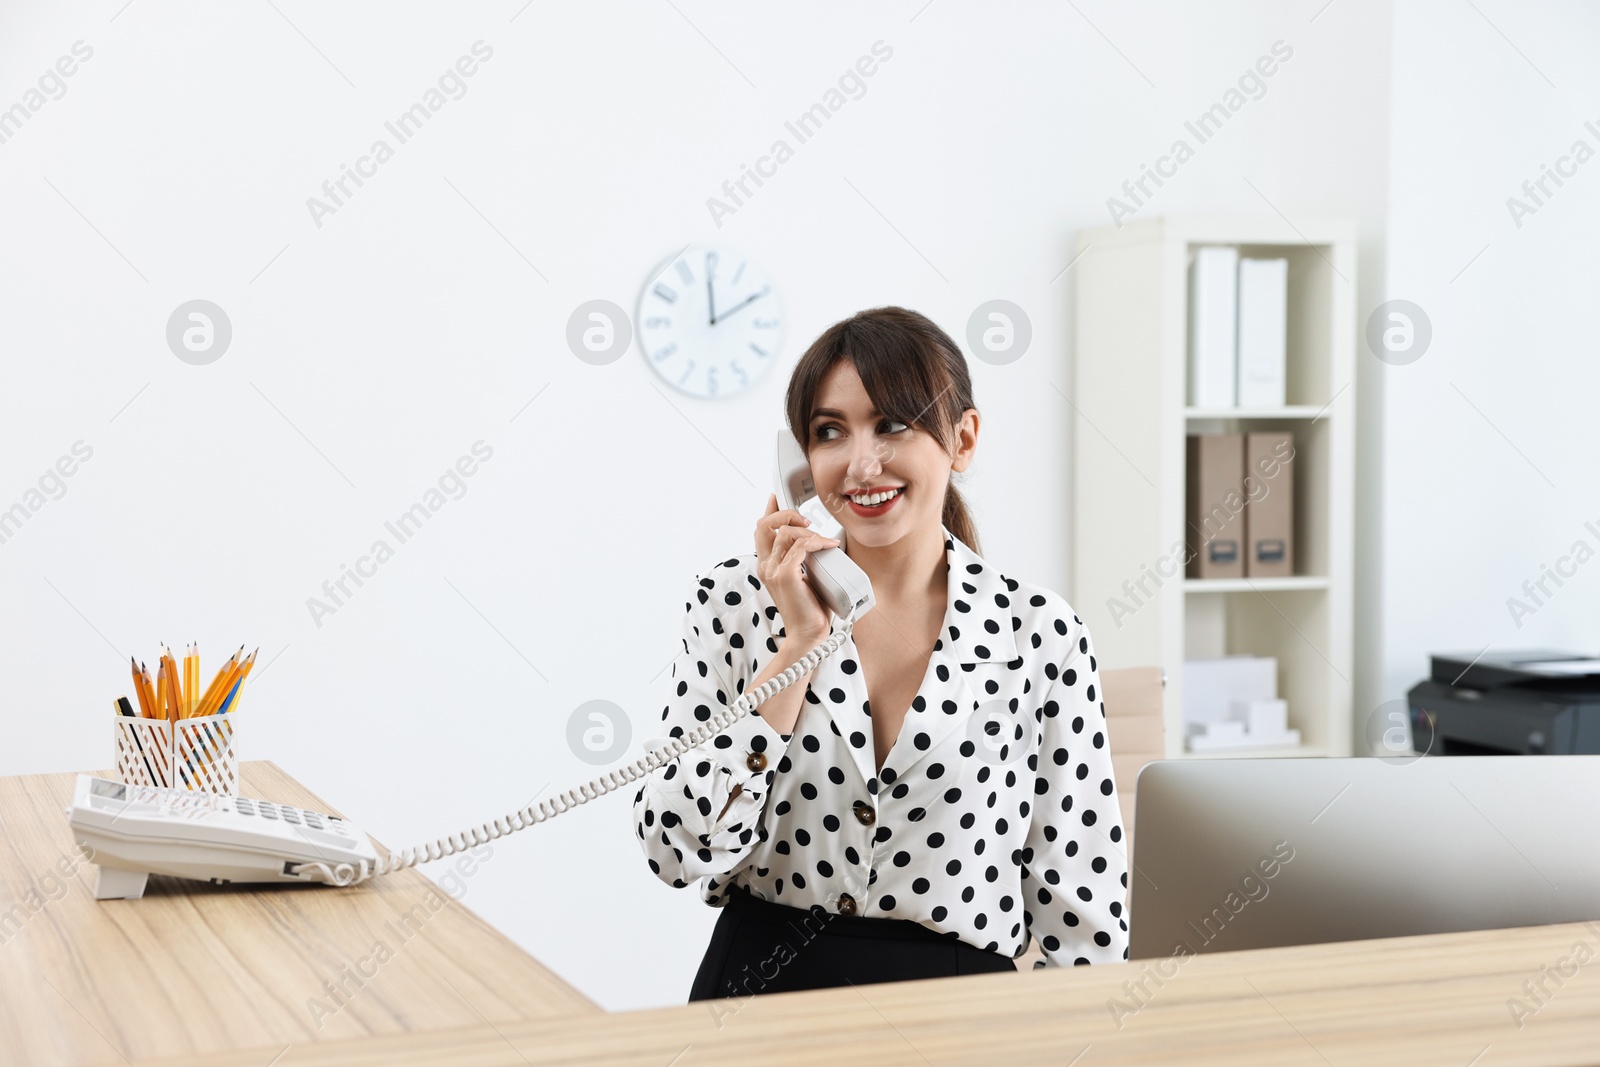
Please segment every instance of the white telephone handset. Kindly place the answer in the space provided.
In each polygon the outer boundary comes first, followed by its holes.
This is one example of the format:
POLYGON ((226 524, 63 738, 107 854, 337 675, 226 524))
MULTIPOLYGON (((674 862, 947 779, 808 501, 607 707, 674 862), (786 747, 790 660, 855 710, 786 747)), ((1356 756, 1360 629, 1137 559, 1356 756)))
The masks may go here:
MULTIPOLYGON (((868 578, 841 546, 809 553, 803 567, 808 584, 823 605, 841 619, 863 615, 875 605, 874 595, 868 578)), ((826 537, 843 540, 843 529, 817 495, 807 457, 790 434, 779 430, 775 459, 776 495, 780 508, 799 510, 811 523, 811 528, 826 537)))
MULTIPOLYGON (((210 797, 181 790, 139 788, 81 775, 67 817, 79 842, 92 848, 101 869, 95 892, 98 899, 140 897, 150 872, 222 883, 313 882, 346 886, 454 854, 536 824, 639 779, 734 725, 745 714, 802 678, 846 642, 856 619, 875 605, 866 574, 839 548, 809 553, 804 567, 808 585, 842 623, 827 639, 774 678, 742 695, 735 703, 691 733, 681 735, 641 759, 583 785, 461 833, 378 858, 366 836, 336 817, 239 798, 210 797)), ((776 460, 776 495, 782 508, 796 507, 812 521, 812 528, 836 538, 842 531, 816 495, 807 458, 790 435, 779 431, 776 460)))

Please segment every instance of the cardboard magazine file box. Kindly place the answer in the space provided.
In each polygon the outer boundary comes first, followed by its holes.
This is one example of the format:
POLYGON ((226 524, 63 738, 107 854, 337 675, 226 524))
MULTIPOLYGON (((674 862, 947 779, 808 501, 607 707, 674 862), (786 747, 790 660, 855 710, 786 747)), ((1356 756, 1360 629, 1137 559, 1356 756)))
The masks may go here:
POLYGON ((1188 436, 1186 462, 1186 520, 1189 555, 1186 577, 1212 579, 1243 577, 1245 529, 1244 440, 1240 433, 1188 436))
POLYGON ((1294 452, 1293 434, 1288 432, 1256 432, 1245 435, 1247 505, 1245 520, 1246 535, 1245 574, 1249 577, 1287 577, 1294 574, 1294 452))

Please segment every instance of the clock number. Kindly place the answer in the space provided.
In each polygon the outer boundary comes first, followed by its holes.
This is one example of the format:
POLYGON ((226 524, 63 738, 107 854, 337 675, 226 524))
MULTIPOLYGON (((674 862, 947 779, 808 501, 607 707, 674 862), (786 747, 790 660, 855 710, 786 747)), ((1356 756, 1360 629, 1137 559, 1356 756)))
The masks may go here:
MULTIPOLYGON (((768 276, 760 257, 748 258, 742 251, 711 242, 692 242, 679 247, 675 255, 658 261, 635 290, 634 324, 639 340, 640 356, 659 380, 659 386, 691 396, 723 402, 749 391, 771 373, 785 349, 784 337, 793 328, 780 301, 781 286, 768 276)), ((595 343, 605 340, 604 323, 591 321, 589 338, 595 343)), ((624 322, 614 322, 617 342, 623 340, 624 322)))

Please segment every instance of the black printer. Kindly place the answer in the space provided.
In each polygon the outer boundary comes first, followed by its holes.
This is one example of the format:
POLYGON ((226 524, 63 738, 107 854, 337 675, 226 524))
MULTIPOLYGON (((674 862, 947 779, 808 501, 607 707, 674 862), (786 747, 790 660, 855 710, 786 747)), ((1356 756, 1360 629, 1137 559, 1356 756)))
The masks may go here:
POLYGON ((1431 655, 1431 677, 1408 691, 1414 747, 1433 755, 1566 754, 1600 754, 1600 658, 1547 650, 1431 655))

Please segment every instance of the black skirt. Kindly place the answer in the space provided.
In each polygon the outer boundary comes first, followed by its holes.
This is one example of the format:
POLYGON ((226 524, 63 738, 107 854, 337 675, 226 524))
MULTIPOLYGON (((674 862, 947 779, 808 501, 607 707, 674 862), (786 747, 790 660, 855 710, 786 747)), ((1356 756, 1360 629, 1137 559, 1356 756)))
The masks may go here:
POLYGON ((995 972, 1017 972, 1014 960, 940 933, 911 920, 831 914, 819 904, 808 910, 758 899, 742 886, 732 884, 689 995, 689 1001, 819 988, 995 972))

